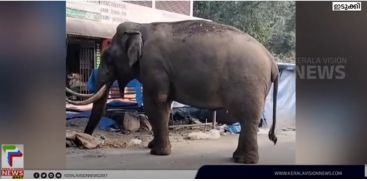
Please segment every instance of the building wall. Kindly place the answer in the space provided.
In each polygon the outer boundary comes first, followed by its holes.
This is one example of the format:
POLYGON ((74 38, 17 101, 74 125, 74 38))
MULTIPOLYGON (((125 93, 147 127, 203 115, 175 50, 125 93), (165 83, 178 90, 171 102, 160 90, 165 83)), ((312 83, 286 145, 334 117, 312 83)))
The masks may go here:
POLYGON ((190 15, 191 8, 190 7, 190 1, 156 1, 155 5, 156 7, 156 9, 164 10, 177 13, 186 15, 190 15))
POLYGON ((123 1, 125 2, 138 5, 149 7, 152 7, 158 9, 176 13, 187 15, 190 15, 191 11, 191 4, 189 0, 185 1, 143 1, 123 1))
POLYGON ((148 7, 152 7, 153 3, 152 1, 122 1, 124 2, 134 4, 148 7))

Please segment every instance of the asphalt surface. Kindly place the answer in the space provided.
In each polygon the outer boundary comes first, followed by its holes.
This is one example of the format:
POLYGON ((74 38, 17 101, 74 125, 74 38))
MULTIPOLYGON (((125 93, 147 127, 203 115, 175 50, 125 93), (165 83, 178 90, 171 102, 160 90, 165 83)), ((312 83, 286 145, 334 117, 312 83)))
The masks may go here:
MULTIPOLYGON (((215 140, 192 140, 172 143, 172 154, 168 156, 161 156, 149 155, 149 148, 122 149, 110 148, 87 150, 81 150, 77 148, 67 148, 66 161, 66 169, 99 169, 104 170, 108 169, 129 170, 148 170, 163 169, 168 170, 172 169, 177 170, 195 170, 199 168, 203 165, 224 164, 237 164, 232 161, 232 154, 236 148, 238 140, 238 135, 227 135, 215 140)), ((277 134, 278 138, 278 142, 275 146, 268 138, 266 133, 259 133, 258 138, 260 157, 259 164, 295 164, 295 131, 285 131, 277 134)))

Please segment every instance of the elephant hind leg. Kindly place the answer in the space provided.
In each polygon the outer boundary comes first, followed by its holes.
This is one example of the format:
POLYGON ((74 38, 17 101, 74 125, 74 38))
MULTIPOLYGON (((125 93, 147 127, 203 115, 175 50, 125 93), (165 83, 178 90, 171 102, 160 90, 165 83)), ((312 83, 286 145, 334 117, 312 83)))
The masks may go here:
POLYGON ((248 102, 238 103, 232 104, 229 110, 232 115, 238 120, 240 120, 241 130, 239 138, 238 145, 236 150, 233 154, 233 158, 235 162, 242 163, 246 163, 250 164, 253 163, 257 163, 259 159, 258 150, 257 135, 258 127, 263 106, 263 102, 262 98, 260 99, 247 97, 246 99, 249 99, 248 102))
POLYGON ((242 121, 241 124, 241 130, 238 143, 238 146, 233 155, 234 162, 241 163, 245 163, 250 164, 257 163, 259 159, 258 153, 257 134, 257 124, 254 124, 255 120, 254 118, 253 120, 249 121, 242 121))

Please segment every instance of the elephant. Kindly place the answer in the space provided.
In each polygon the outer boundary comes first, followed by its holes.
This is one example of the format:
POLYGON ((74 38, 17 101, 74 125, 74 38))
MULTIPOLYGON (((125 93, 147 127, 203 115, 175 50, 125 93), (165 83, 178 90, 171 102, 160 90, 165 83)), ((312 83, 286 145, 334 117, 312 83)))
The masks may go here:
POLYGON ((273 123, 269 131, 268 138, 276 144, 277 138, 275 134, 276 114, 276 105, 279 71, 274 58, 264 46, 248 34, 231 26, 204 20, 185 20, 187 21, 146 23, 124 22, 119 24, 108 48, 103 51, 101 58, 101 63, 98 68, 97 85, 98 91, 94 94, 83 96, 90 97, 83 101, 65 100, 72 104, 81 105, 93 103, 91 116, 85 129, 85 133, 92 134, 102 115, 106 102, 109 89, 113 81, 118 80, 120 90, 125 87, 130 80, 137 79, 143 84, 144 110, 152 124, 154 138, 148 145, 151 155, 169 155, 171 151, 168 125, 170 110, 170 104, 175 101, 200 108, 204 108, 212 110, 225 109, 239 121, 242 128, 239 137, 238 145, 232 156, 234 162, 243 163, 257 163, 259 159, 258 153, 257 132, 266 97, 273 82, 273 123))

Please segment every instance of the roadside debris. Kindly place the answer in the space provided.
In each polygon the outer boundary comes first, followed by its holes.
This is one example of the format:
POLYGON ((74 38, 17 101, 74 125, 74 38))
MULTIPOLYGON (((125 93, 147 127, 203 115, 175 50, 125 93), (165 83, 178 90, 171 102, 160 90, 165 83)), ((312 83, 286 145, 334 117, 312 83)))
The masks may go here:
POLYGON ((122 118, 121 123, 121 130, 123 134, 129 134, 129 133, 138 131, 140 127, 140 120, 138 118, 137 114, 135 114, 131 112, 125 112, 122 118))
POLYGON ((214 129, 212 129, 208 132, 200 132, 202 131, 196 132, 192 132, 187 135, 186 139, 194 140, 198 140, 213 139, 219 139, 221 135, 220 134, 220 130, 214 129))
POLYGON ((105 141, 101 138, 99 138, 83 133, 78 133, 80 132, 66 130, 66 146, 68 147, 77 146, 82 148, 91 149, 99 147, 105 141))
POLYGON ((152 129, 152 127, 149 121, 147 116, 143 114, 139 114, 140 126, 140 130, 147 131, 151 131, 152 129))
POLYGON ((234 123, 230 125, 225 125, 224 130, 227 131, 232 134, 239 134, 241 130, 241 126, 239 122, 235 122, 237 123, 234 123))
POLYGON ((121 123, 121 132, 124 134, 129 134, 133 132, 142 131, 151 131, 152 129, 151 125, 148 119, 148 117, 143 114, 139 114, 136 112, 125 112, 123 116, 120 125, 121 123))
POLYGON ((134 138, 129 141, 129 145, 133 145, 132 146, 136 145, 140 145, 142 142, 142 140, 140 139, 134 138))

